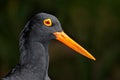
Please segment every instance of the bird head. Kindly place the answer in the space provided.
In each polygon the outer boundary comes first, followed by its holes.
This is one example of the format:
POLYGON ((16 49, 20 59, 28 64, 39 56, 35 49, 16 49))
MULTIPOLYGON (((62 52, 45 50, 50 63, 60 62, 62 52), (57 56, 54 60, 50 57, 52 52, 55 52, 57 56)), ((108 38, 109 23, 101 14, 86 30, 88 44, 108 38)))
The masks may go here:
POLYGON ((55 16, 45 13, 40 13, 36 15, 30 20, 28 27, 29 25, 31 31, 32 30, 31 32, 30 30, 29 37, 31 37, 30 40, 35 41, 39 41, 43 42, 48 41, 52 39, 55 39, 63 43, 77 52, 91 59, 95 60, 95 59, 90 53, 77 43, 73 40, 62 30, 61 25, 59 21, 55 16))

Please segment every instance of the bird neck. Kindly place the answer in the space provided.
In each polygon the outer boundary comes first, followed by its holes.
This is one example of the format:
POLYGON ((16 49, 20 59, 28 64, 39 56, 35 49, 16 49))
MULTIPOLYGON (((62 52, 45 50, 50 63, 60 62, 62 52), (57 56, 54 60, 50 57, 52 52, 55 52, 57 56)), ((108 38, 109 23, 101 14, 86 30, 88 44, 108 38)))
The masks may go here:
POLYGON ((48 44, 50 43, 44 43, 29 41, 31 42, 27 42, 27 43, 22 46, 24 46, 22 52, 21 50, 20 64, 24 65, 25 64, 35 64, 36 63, 37 65, 40 59, 40 63, 42 58, 43 60, 41 61, 46 61, 46 59, 47 59, 49 55, 48 54, 48 44))
POLYGON ((27 69, 27 70, 32 72, 33 73, 37 75, 39 74, 40 77, 44 77, 48 75, 47 73, 48 71, 49 61, 48 48, 48 44, 50 43, 46 42, 43 43, 39 42, 27 41, 27 43, 25 43, 19 47, 23 46, 22 47, 21 50, 20 65, 22 65, 23 68, 27 69))

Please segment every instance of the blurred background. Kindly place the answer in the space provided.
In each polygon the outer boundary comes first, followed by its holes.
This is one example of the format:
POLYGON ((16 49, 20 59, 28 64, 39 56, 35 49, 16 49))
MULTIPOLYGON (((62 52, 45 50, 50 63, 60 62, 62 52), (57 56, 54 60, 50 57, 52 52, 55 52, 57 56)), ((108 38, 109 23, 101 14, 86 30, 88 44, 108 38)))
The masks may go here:
POLYGON ((42 12, 46 12, 55 15, 60 21, 64 30, 68 35, 85 48, 93 55, 98 59, 95 61, 90 60, 78 54, 72 50, 55 40, 51 41, 50 48, 49 47, 50 57, 49 76, 50 76, 52 80, 120 80, 120 26, 120 0, 0 0, 0 77, 2 77, 6 75, 11 69, 15 65, 19 62, 19 48, 18 43, 19 37, 18 37, 20 32, 23 28, 29 19, 37 13, 42 12))

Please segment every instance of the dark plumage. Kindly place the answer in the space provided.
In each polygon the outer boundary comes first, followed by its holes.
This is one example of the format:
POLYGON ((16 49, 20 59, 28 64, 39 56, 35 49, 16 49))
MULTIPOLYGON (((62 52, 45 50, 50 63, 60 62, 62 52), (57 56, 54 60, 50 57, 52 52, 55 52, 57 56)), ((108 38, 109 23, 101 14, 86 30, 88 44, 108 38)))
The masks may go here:
MULTIPOLYGON (((62 30, 61 25, 56 17, 52 15, 45 13, 40 13, 36 15, 28 22, 23 30, 20 35, 19 45, 20 47, 20 60, 19 64, 15 66, 8 75, 4 78, 1 79, 4 80, 50 80, 50 78, 48 76, 49 57, 48 52, 48 46, 51 39, 55 39, 58 37, 54 36, 58 34, 54 34, 52 33, 58 32, 62 32, 62 30), (46 26, 43 21, 48 18, 52 21, 52 25, 51 26, 46 26)), ((48 24, 49 25, 49 22, 45 22, 48 24)), ((92 57, 91 59, 93 59, 92 57)))

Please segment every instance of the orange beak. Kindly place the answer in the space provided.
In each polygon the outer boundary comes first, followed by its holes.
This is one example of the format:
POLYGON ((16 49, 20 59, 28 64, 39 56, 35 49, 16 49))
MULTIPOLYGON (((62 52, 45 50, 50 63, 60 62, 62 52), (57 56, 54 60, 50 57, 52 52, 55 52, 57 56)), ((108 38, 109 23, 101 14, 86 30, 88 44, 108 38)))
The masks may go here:
POLYGON ((80 54, 81 54, 86 57, 91 59, 96 60, 90 53, 77 43, 73 40, 66 34, 62 31, 63 32, 55 32, 53 33, 56 37, 57 40, 63 43, 74 50, 80 54))

